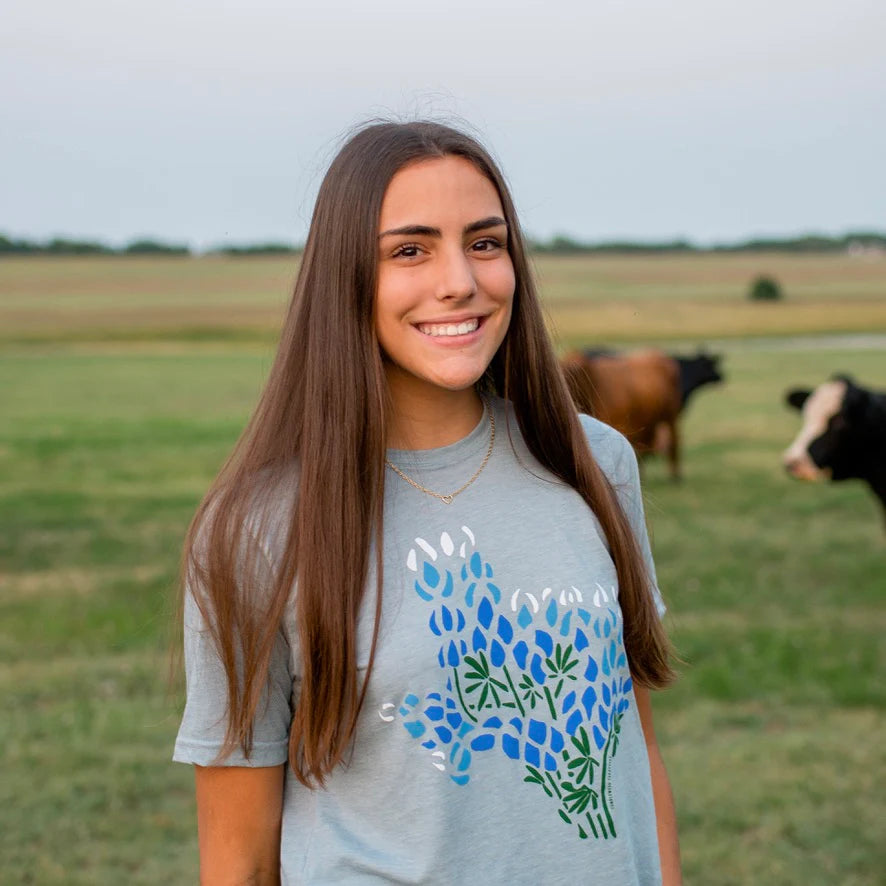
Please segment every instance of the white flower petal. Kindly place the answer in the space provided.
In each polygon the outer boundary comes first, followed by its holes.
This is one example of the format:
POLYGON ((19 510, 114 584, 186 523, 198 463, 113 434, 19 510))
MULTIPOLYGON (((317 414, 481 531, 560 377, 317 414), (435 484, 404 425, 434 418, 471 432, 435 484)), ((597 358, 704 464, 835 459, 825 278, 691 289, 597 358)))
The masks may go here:
POLYGON ((428 542, 421 538, 416 538, 415 541, 418 546, 435 562, 438 556, 437 552, 428 542))

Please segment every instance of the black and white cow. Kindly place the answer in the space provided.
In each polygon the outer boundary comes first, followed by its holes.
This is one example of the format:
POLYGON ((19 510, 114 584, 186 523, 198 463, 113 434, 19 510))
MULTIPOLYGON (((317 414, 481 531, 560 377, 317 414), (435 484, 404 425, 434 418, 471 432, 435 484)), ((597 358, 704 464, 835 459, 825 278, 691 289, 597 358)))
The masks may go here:
POLYGON ((866 481, 882 503, 886 515, 886 392, 876 392, 859 386, 848 376, 840 375, 818 386, 814 391, 799 389, 789 391, 785 398, 789 405, 803 412, 803 425, 797 437, 784 453, 783 464, 788 473, 797 478, 810 480, 828 476, 833 481, 860 479, 866 481))

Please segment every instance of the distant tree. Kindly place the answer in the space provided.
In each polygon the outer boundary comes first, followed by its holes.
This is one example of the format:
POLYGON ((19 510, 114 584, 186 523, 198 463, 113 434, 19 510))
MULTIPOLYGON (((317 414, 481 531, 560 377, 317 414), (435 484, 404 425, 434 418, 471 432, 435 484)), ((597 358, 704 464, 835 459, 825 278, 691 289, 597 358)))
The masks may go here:
POLYGON ((753 281, 748 294, 749 300, 762 301, 774 301, 781 300, 783 296, 782 290, 779 284, 773 277, 760 275, 753 281))
POLYGON ((233 245, 221 246, 210 251, 214 254, 220 254, 234 257, 245 256, 288 255, 298 254, 303 251, 303 247, 296 244, 273 242, 267 242, 245 245, 233 245))
POLYGON ((84 241, 61 238, 54 238, 48 242, 42 251, 47 254, 54 255, 99 255, 112 254, 113 250, 103 244, 96 241, 84 241))
POLYGON ((14 240, 0 234, 0 254, 15 255, 22 255, 33 254, 42 251, 42 247, 38 244, 24 240, 14 240))
POLYGON ((140 239, 132 242, 124 248, 123 253, 127 255, 190 255, 190 250, 187 245, 169 244, 149 239, 140 239))

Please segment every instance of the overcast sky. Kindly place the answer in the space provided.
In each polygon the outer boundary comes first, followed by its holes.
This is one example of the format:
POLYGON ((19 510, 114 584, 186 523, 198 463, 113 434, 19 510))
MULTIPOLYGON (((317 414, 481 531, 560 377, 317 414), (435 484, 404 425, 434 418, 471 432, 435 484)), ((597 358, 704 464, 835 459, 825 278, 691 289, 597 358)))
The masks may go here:
POLYGON ((605 0, 553 0, 522 9, 514 0, 421 4, 367 0, 197 0, 138 3, 116 0, 6 0, 0 32, 0 233, 35 238, 60 235, 101 238, 118 244, 143 234, 199 247, 226 242, 304 239, 317 185, 343 132, 367 116, 389 114, 458 117, 474 125, 504 166, 527 232, 543 238, 561 231, 584 239, 687 237, 702 243, 760 235, 886 227, 886 2, 882 0, 605 0))

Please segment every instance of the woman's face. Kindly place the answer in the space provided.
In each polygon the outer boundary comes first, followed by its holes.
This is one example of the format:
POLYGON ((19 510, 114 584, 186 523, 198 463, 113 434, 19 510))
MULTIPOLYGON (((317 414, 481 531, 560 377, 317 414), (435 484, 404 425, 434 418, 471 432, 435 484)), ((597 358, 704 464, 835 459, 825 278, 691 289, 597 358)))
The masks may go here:
POLYGON ((483 375, 508 330, 515 288, 515 275, 508 249, 508 231, 497 189, 470 161, 454 155, 414 162, 395 173, 384 196, 380 217, 378 280, 374 319, 377 336, 386 358, 386 370, 391 388, 416 394, 464 390, 474 385, 483 375))

